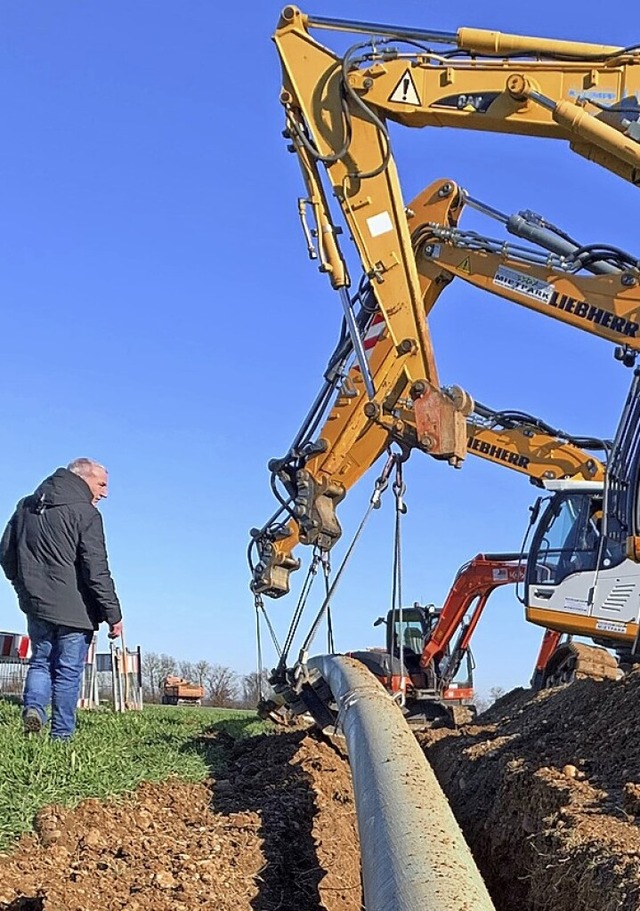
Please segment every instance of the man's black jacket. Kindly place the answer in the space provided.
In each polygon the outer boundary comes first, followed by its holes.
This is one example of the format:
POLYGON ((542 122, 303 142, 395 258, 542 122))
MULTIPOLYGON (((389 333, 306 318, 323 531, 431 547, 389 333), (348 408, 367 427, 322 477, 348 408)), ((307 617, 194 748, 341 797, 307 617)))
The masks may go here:
POLYGON ((96 629, 102 620, 114 625, 121 619, 121 610, 108 564, 101 514, 93 505, 91 492, 84 479, 61 467, 38 486, 34 493, 19 502, 0 542, 0 565, 16 590, 21 609, 27 614, 53 623, 83 630, 96 629))

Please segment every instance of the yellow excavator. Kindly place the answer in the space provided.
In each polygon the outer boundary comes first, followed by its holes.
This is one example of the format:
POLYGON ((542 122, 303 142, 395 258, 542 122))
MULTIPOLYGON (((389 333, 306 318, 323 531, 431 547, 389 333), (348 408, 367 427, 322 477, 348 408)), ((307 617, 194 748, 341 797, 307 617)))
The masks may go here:
MULTIPOLYGON (((515 134, 565 140, 573 151, 634 183, 640 183, 640 45, 626 47, 501 33, 496 31, 462 27, 452 32, 319 17, 287 5, 283 10, 274 37, 283 70, 282 102, 293 142, 302 145, 313 161, 327 164, 333 186, 353 199, 359 183, 383 177, 392 161, 387 119, 411 128, 442 127, 515 134), (339 55, 316 41, 310 34, 314 29, 368 36, 339 55)), ((373 216, 378 204, 373 200, 365 218, 373 216)))
MULTIPOLYGON (((309 251, 339 293, 344 315, 343 328, 317 399, 285 457, 269 464, 279 509, 261 529, 254 529, 251 548, 254 594, 278 597, 289 590, 289 573, 300 564, 292 554, 298 541, 327 553, 341 534, 335 508, 347 491, 392 442, 398 445, 402 459, 415 447, 458 468, 466 455, 477 409, 469 394, 456 387, 441 389, 425 315, 453 276, 477 276, 477 283, 509 299, 616 342, 619 359, 631 364, 638 347, 638 263, 632 256, 582 248, 530 261, 509 250, 503 260, 495 249, 470 245, 453 232, 463 206, 473 201, 447 180, 405 209, 394 163, 386 119, 417 127, 439 125, 510 132, 567 139, 573 149, 635 183, 639 181, 638 104, 634 98, 640 81, 638 50, 461 29, 454 35, 306 16, 294 7, 285 7, 274 38, 282 64, 286 135, 301 167, 307 195, 297 205, 309 251), (373 35, 340 56, 317 43, 308 31, 316 27, 373 35), (358 252, 363 274, 355 292, 338 239, 342 229, 330 211, 336 205, 358 252), (493 256, 492 270, 483 272, 476 260, 493 256), (430 43, 449 45, 442 53, 431 51, 430 43)), ((550 567, 527 571, 527 590, 540 589, 540 601, 527 617, 546 627, 543 617, 564 625, 589 616, 584 635, 601 634, 606 641, 633 640, 637 627, 637 612, 613 622, 592 618, 588 599, 560 595, 560 607, 553 583, 543 592, 535 572, 549 577, 550 567)), ((544 486, 560 485, 550 502, 602 503, 602 480, 587 479, 543 478, 544 486)), ((627 590, 634 572, 623 559, 598 556, 596 571, 607 586, 606 571, 622 569, 627 590)), ((470 448, 496 461, 505 461, 505 439, 470 448)), ((510 452, 514 459, 531 459, 528 449, 510 452)), ((537 546, 549 550, 543 531, 537 546)), ((544 511, 538 530, 549 525, 544 511)), ((530 553, 529 566, 539 566, 530 553)))
MULTIPOLYGON (((338 293, 367 397, 372 401, 409 392, 414 400, 418 434, 427 440, 431 454, 457 467, 465 456, 464 423, 470 400, 460 389, 446 395, 439 385, 405 209, 386 123, 390 119, 409 127, 445 126, 566 139, 574 150, 634 182, 640 182, 640 109, 636 97, 640 84, 638 49, 508 35, 464 27, 454 34, 305 15, 292 5, 282 11, 274 37, 284 80, 280 97, 285 117, 285 134, 300 165, 307 193, 297 203, 309 250, 338 293), (401 368, 401 381, 392 389, 383 374, 374 389, 354 311, 349 272, 338 241, 343 227, 332 215, 332 199, 356 247, 370 296, 385 322, 401 368), (368 35, 340 56, 310 36, 315 28, 368 35), (435 52, 431 45, 445 45, 435 52)), ((327 488, 327 500, 335 500, 339 492, 327 488)))

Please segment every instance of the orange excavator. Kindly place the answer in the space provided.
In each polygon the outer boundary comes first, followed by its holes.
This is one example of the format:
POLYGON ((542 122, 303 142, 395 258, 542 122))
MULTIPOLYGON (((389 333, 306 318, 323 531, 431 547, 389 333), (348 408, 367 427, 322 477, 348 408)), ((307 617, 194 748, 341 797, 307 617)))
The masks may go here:
MULTIPOLYGON (((386 624, 386 648, 351 651, 348 655, 361 661, 402 704, 409 723, 417 727, 441 717, 457 724, 471 721, 475 714, 474 659, 469 645, 491 594, 499 587, 525 582, 527 560, 519 553, 506 554, 479 554, 460 568, 442 606, 416 604, 401 610, 390 610, 385 617, 378 618, 374 625, 386 624)), ((557 630, 546 629, 535 663, 531 685, 536 690, 570 682, 580 676, 595 679, 618 679, 622 672, 614 656, 603 648, 579 642, 557 630)))
POLYGON ((372 649, 349 652, 350 656, 360 660, 402 704, 409 724, 418 726, 439 718, 445 718, 457 724, 471 720, 475 713, 475 694, 473 680, 474 663, 470 642, 491 593, 500 586, 521 582, 524 578, 524 569, 519 554, 478 554, 459 570, 442 607, 414 605, 408 608, 389 611, 386 617, 378 618, 374 625, 386 624, 386 649, 372 649))

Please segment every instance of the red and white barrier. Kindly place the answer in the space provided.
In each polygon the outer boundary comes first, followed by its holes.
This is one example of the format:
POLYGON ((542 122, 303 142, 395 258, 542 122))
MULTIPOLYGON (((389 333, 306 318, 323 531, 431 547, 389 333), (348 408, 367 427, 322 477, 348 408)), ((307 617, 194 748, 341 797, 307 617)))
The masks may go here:
POLYGON ((25 634, 5 632, 0 632, 0 660, 5 659, 12 661, 21 660, 26 660, 30 655, 30 642, 29 637, 25 634))

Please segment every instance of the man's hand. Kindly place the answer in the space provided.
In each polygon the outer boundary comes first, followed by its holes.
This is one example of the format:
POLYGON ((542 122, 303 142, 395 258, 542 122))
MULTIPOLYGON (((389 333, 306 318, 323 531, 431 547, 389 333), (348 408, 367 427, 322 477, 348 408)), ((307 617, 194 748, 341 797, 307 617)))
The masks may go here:
POLYGON ((109 629, 108 638, 112 640, 122 636, 123 622, 122 620, 117 623, 113 624, 109 624, 109 629))

